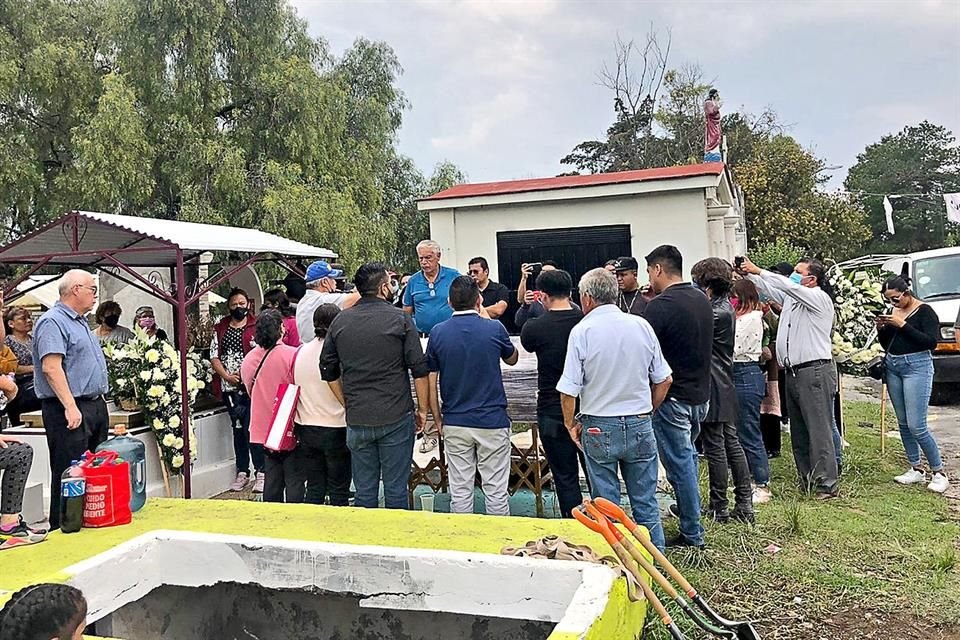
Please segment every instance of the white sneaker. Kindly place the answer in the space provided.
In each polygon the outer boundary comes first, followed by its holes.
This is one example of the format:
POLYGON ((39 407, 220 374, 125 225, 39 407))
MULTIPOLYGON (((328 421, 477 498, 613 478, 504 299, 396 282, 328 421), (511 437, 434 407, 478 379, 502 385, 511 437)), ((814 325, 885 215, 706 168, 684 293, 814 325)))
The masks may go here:
POLYGON ((752 502, 754 505, 767 504, 772 498, 772 493, 768 486, 757 486, 753 488, 752 502))
POLYGON ((249 479, 248 474, 244 472, 238 473, 234 482, 230 486, 230 491, 237 492, 243 491, 246 487, 248 483, 249 479))
POLYGON ((264 488, 265 474, 262 472, 257 472, 255 478, 253 489, 253 493, 263 493, 264 488))
POLYGON ((927 486, 928 490, 941 494, 945 492, 949 486, 949 482, 947 476, 942 472, 933 473, 932 481, 927 486))
POLYGON ((926 481, 926 476, 924 472, 912 468, 904 473, 894 478, 895 482, 904 485, 918 484, 926 481))

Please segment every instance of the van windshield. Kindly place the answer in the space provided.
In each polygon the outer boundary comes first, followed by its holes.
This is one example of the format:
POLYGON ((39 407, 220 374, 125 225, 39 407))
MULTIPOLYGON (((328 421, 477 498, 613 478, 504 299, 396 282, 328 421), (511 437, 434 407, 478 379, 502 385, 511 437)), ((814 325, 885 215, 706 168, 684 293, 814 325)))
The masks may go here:
POLYGON ((934 299, 942 299, 952 297, 960 297, 960 254, 918 260, 914 264, 914 289, 917 297, 925 300, 934 299))

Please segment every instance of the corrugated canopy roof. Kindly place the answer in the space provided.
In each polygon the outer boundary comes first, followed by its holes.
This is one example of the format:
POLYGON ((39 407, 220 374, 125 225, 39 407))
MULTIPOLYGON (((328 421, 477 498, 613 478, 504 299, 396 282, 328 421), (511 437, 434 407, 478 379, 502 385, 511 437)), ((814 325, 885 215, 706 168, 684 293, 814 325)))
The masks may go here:
POLYGON ((244 254, 272 254, 278 256, 312 258, 335 258, 338 254, 328 249, 313 246, 254 229, 92 212, 79 211, 69 213, 39 230, 0 248, 0 262, 14 263, 37 262, 43 257, 53 256, 48 264, 88 265, 105 261, 100 254, 107 252, 125 264, 133 266, 171 266, 176 264, 176 250, 183 250, 184 261, 205 252, 225 252, 244 254))
POLYGON ((427 201, 435 200, 550 190, 669 179, 710 175, 720 175, 724 169, 723 162, 697 164, 585 175, 577 175, 457 185, 423 199, 427 201))

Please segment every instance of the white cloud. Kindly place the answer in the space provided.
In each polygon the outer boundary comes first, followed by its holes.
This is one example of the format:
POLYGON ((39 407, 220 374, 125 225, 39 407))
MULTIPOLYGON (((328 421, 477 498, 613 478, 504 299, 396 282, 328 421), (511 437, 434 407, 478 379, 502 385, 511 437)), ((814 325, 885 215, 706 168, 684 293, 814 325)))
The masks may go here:
POLYGON ((445 135, 431 138, 431 145, 436 149, 448 152, 468 152, 484 145, 499 145, 505 140, 503 136, 509 132, 511 124, 518 120, 523 120, 531 105, 530 97, 527 92, 520 88, 513 88, 494 97, 468 106, 463 110, 463 117, 457 118, 449 128, 455 130, 445 135))

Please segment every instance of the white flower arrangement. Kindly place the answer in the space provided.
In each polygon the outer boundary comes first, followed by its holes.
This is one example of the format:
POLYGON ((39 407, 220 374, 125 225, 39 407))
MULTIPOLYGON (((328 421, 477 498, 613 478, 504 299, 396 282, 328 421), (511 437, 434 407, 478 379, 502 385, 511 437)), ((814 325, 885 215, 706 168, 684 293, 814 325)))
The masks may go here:
POLYGON ((843 372, 863 375, 865 367, 872 361, 883 354, 883 348, 875 341, 876 335, 875 317, 885 308, 881 282, 866 271, 846 273, 834 263, 828 270, 828 280, 835 293, 835 319, 832 346, 833 356, 843 372))
MULTIPOLYGON (((145 423, 154 429, 163 462, 171 474, 179 475, 185 462, 183 453, 184 435, 181 414, 183 400, 181 394, 181 374, 179 354, 169 343, 147 336, 143 330, 136 326, 134 340, 124 345, 109 343, 104 346, 112 394, 115 399, 133 401, 140 405, 145 415, 145 423)), ((192 405, 199 391, 206 387, 210 370, 209 363, 203 362, 199 354, 191 350, 187 355, 187 372, 188 404, 192 405)), ((191 458, 196 459, 197 447, 192 422, 188 426, 191 438, 191 458)))

